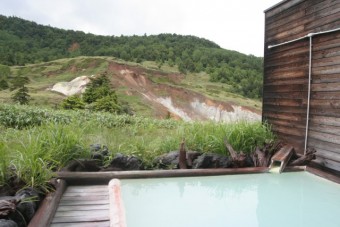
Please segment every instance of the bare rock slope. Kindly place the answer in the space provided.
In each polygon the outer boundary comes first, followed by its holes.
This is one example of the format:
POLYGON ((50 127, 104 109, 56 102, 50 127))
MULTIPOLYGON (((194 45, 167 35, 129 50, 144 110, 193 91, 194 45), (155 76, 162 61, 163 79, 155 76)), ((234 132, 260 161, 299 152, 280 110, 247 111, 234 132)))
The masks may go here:
MULTIPOLYGON (((145 104, 149 106, 153 111, 155 117, 161 117, 168 116, 186 121, 207 120, 222 122, 229 122, 241 120, 257 121, 261 120, 260 111, 254 108, 242 106, 235 103, 213 100, 205 95, 180 86, 180 82, 185 78, 182 74, 174 73, 165 73, 161 71, 153 70, 149 70, 141 67, 122 64, 114 62, 110 62, 107 69, 108 75, 113 87, 117 89, 125 87, 125 95, 132 96, 137 96, 141 98, 145 104), (153 82, 159 80, 166 78, 170 83, 165 83, 153 82)), ((67 96, 83 92, 90 80, 87 76, 80 76, 69 82, 59 82, 53 86, 52 91, 59 92, 67 96)))

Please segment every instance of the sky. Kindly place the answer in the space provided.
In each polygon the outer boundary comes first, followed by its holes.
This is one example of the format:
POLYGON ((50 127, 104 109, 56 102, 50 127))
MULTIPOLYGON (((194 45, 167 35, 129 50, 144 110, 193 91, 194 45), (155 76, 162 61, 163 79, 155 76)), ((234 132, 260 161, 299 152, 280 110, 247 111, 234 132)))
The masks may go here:
POLYGON ((163 33, 174 33, 184 35, 193 35, 198 37, 207 39, 214 42, 223 48, 257 56, 263 56, 264 30, 264 10, 265 10, 281 1, 282 0, 1 0, 0 5, 0 14, 7 16, 15 16, 41 24, 59 28, 77 30, 100 35, 112 35, 116 36, 125 35, 151 35, 163 33))

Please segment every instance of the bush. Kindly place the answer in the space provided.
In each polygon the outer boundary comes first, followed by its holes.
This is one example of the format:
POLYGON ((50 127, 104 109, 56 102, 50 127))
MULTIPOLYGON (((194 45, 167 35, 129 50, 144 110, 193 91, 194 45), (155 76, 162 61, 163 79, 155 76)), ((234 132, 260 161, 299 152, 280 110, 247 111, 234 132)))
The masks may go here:
POLYGON ((122 109, 120 105, 118 105, 117 101, 117 97, 115 94, 111 94, 98 99, 91 105, 90 109, 97 111, 103 111, 117 114, 122 112, 122 109))
POLYGON ((88 85, 82 97, 82 99, 74 97, 68 97, 62 104, 63 109, 83 109, 85 106, 84 102, 88 104, 86 107, 87 109, 95 111, 101 111, 119 114, 128 113, 133 113, 129 107, 126 103, 124 104, 119 103, 115 91, 110 88, 109 81, 105 73, 95 78, 91 78, 91 82, 88 85))
POLYGON ((74 96, 69 96, 68 98, 64 99, 61 105, 62 108, 65 109, 71 110, 74 109, 83 109, 85 108, 85 104, 82 99, 78 96, 76 95, 72 95, 74 96))

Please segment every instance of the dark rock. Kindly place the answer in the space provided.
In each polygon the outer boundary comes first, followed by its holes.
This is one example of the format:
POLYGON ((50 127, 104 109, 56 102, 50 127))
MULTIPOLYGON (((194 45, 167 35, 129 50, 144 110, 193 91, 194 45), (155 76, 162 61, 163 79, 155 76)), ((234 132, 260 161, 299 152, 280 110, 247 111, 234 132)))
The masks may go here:
POLYGON ((19 213, 25 218, 26 223, 30 223, 29 222, 33 217, 36 211, 37 210, 41 199, 38 191, 33 188, 24 188, 26 189, 21 190, 16 193, 16 197, 20 199, 20 203, 18 204, 16 208, 19 213))
POLYGON ((254 167, 255 166, 253 160, 254 159, 252 159, 250 154, 247 154, 246 156, 245 163, 245 167, 254 167))
POLYGON ((229 157, 217 154, 208 153, 204 153, 206 154, 203 154, 193 161, 193 167, 191 167, 195 169, 206 168, 227 168, 231 167, 232 163, 229 157))
POLYGON ((202 153, 195 151, 188 151, 186 154, 186 159, 188 168, 191 168, 193 165, 193 161, 197 159, 201 154, 202 156, 202 153))
POLYGON ((91 144, 90 147, 90 151, 93 152, 97 152, 101 150, 102 148, 101 144, 91 144))
POLYGON ((0 197, 0 208, 5 212, 0 212, 0 216, 8 219, 12 222, 4 222, 4 224, 0 226, 17 226, 19 227, 24 226, 28 226, 27 225, 33 217, 40 203, 41 199, 40 192, 33 188, 26 188, 19 191, 13 196, 0 197), (9 212, 6 215, 6 208, 9 212), (12 223, 16 223, 15 225, 12 223))
MULTIPOLYGON (((16 176, 11 176, 3 187, 0 187, 0 196, 13 196, 16 192, 17 191, 22 188, 27 184, 21 180, 21 179, 16 176)), ((15 171, 14 169, 10 169, 9 172, 11 172, 15 171)))
POLYGON ((173 151, 168 153, 167 153, 157 157, 155 159, 153 162, 154 166, 155 166, 162 169, 174 169, 178 168, 179 160, 179 152, 177 151, 173 151))
MULTIPOLYGON (((179 166, 179 152, 177 151, 171 151, 171 152, 161 155, 155 158, 152 164, 158 168, 165 169, 177 169, 179 166)), ((187 167, 190 168, 193 166, 193 161, 199 157, 202 153, 195 151, 190 151, 186 152, 186 157, 187 167)))
POLYGON ((110 169, 111 170, 140 170, 144 169, 143 164, 141 160, 134 156, 130 156, 124 155, 118 152, 112 160, 110 164, 106 169, 106 170, 110 169))
POLYGON ((101 144, 92 144, 91 146, 90 144, 91 158, 99 161, 101 166, 103 164, 104 159, 109 153, 108 147, 104 145, 102 147, 101 144))
POLYGON ((193 167, 194 169, 203 168, 212 168, 213 164, 212 159, 213 161, 213 156, 210 154, 203 154, 197 158, 193 163, 193 167))
POLYGON ((5 185, 1 187, 0 188, 0 197, 3 196, 10 196, 14 194, 15 192, 12 188, 6 185, 5 185))
POLYGON ((32 219, 34 215, 36 210, 34 208, 34 203, 27 201, 28 202, 24 202, 26 201, 22 202, 17 205, 17 209, 16 211, 20 213, 23 217, 24 218, 26 223, 29 223, 31 219, 32 219))
POLYGON ((20 200, 25 202, 25 200, 29 200, 29 202, 33 203, 33 207, 36 211, 39 205, 41 200, 40 193, 39 191, 31 187, 27 187, 29 188, 26 188, 17 192, 16 195, 16 197, 20 198, 20 200))
POLYGON ((100 153, 92 153, 91 155, 91 159, 93 159, 99 161, 101 164, 101 166, 104 159, 104 156, 100 153))
POLYGON ((125 166, 127 161, 127 157, 124 155, 120 153, 117 153, 113 159, 110 164, 110 167, 113 167, 118 169, 123 170, 125 166))
POLYGON ((26 227, 28 224, 28 222, 26 221, 24 216, 17 210, 15 212, 10 214, 8 217, 8 219, 14 221, 17 225, 19 227, 26 227))
POLYGON ((17 223, 12 220, 0 219, 0 227, 18 227, 17 223))
POLYGON ((95 172, 100 170, 100 164, 97 160, 91 159, 92 160, 86 159, 80 159, 76 160, 73 160, 65 167, 60 171, 82 172, 95 172))
POLYGON ((124 169, 129 170, 139 170, 143 169, 142 166, 142 161, 136 157, 134 156, 130 156, 132 157, 128 157, 127 162, 126 168, 124 169))

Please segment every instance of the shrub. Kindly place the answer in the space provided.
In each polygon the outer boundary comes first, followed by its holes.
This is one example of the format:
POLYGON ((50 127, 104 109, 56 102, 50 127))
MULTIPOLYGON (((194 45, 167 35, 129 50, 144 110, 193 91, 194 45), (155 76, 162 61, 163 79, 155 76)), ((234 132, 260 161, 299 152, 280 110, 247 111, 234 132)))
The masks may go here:
POLYGON ((85 104, 82 99, 78 96, 76 95, 72 95, 74 96, 70 96, 63 100, 61 107, 64 109, 72 110, 73 109, 83 109, 85 108, 85 104))
POLYGON ((108 95, 96 100, 91 106, 90 108, 93 110, 98 111, 104 111, 112 113, 121 113, 122 111, 121 107, 118 104, 116 95, 108 95))

